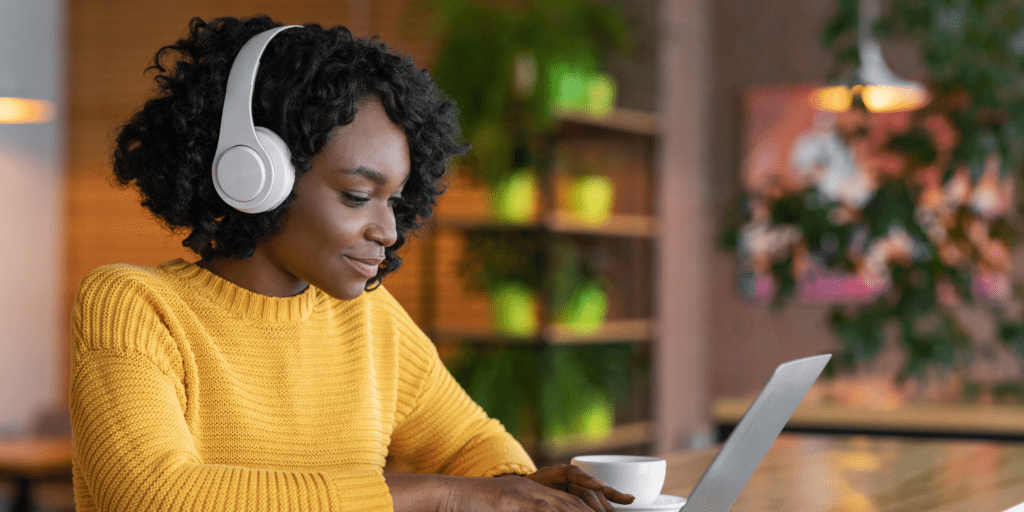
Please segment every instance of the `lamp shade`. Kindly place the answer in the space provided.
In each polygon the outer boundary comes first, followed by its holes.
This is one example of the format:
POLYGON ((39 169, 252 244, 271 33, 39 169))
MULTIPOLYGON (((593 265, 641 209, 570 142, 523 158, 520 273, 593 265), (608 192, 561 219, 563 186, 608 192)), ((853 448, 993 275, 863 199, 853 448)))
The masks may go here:
POLYGON ((853 96, 859 96, 867 109, 872 112, 890 112, 916 109, 924 105, 929 99, 927 91, 923 84, 902 79, 895 75, 885 63, 880 45, 871 32, 872 27, 878 20, 880 13, 879 0, 860 0, 858 27, 858 46, 860 65, 853 77, 844 84, 839 84, 819 89, 814 96, 815 105, 818 109, 839 112, 847 110, 852 104, 853 96))

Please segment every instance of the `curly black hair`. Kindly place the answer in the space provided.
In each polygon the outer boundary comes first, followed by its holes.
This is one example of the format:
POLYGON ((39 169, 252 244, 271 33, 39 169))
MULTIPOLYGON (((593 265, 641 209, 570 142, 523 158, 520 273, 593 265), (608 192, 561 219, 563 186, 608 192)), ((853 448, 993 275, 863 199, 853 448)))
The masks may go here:
MULTIPOLYGON (((431 217, 437 198, 445 189, 444 179, 451 157, 465 152, 455 104, 440 91, 426 71, 418 68, 409 57, 394 55, 380 40, 355 38, 342 26, 325 29, 314 23, 303 28, 284 31, 275 37, 262 55, 253 97, 253 121, 276 132, 288 144, 297 179, 311 168, 310 159, 326 145, 333 128, 353 122, 360 101, 372 95, 378 98, 391 121, 403 128, 409 142, 411 170, 400 201, 395 207, 397 242, 385 250, 385 260, 376 277, 368 281, 365 289, 372 290, 402 263, 396 253, 410 233, 431 217)), ((222 17, 207 22, 197 17, 190 20, 188 36, 158 50, 148 71, 156 70, 157 93, 118 131, 113 159, 114 176, 120 185, 138 187, 144 205, 169 229, 190 231, 182 243, 206 261, 220 257, 249 258, 259 242, 279 230, 282 216, 294 199, 294 192, 278 207, 265 213, 247 214, 234 209, 221 200, 214 187, 211 173, 230 67, 243 44, 258 33, 282 25, 263 15, 245 19, 222 17), (164 62, 173 57, 173 67, 164 62)))

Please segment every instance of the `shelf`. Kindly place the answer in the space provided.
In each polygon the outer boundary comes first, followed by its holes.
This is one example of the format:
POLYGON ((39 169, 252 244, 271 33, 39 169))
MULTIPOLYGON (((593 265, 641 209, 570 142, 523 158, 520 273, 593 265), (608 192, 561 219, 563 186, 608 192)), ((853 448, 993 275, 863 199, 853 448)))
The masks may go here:
POLYGON ((658 123, 657 116, 651 113, 635 110, 615 108, 605 116, 598 117, 586 112, 567 110, 555 110, 555 117, 564 123, 569 123, 643 135, 654 136, 658 135, 658 123))
POLYGON ((657 236, 657 222, 655 217, 644 215, 612 214, 605 221, 596 224, 587 222, 581 219, 573 211, 553 211, 545 220, 545 226, 554 232, 572 234, 583 234, 643 238, 653 238, 657 236))
POLYGON ((654 337, 656 329, 655 322, 645 319, 637 320, 618 320, 605 322, 597 332, 590 334, 576 334, 564 324, 551 324, 544 331, 544 337, 550 344, 587 344, 617 342, 638 342, 650 340, 654 337))
POLYGON ((514 222, 495 219, 485 213, 469 212, 439 212, 432 218, 438 227, 447 228, 470 229, 488 228, 493 229, 517 229, 521 230, 530 229, 538 229, 541 227, 539 222, 535 220, 524 222, 514 222))
POLYGON ((657 236, 657 218, 646 215, 612 214, 602 223, 590 223, 579 218, 573 211, 554 211, 545 217, 543 223, 538 221, 521 223, 496 220, 484 215, 470 214, 444 214, 436 216, 438 226, 465 229, 479 228, 502 229, 547 229, 556 233, 639 238, 653 238, 657 236))
MULTIPOLYGON (((639 446, 652 442, 653 438, 653 423, 645 421, 615 425, 607 437, 596 439, 588 438, 581 435, 572 435, 560 436, 554 439, 542 441, 540 448, 540 453, 549 458, 566 458, 581 454, 609 451, 639 446)), ((535 439, 522 439, 523 445, 529 451, 534 452, 537 444, 535 439)))
POLYGON ((578 334, 573 332, 564 324, 551 324, 544 329, 541 334, 531 337, 521 337, 502 333, 491 328, 441 328, 434 332, 436 339, 466 338, 486 340, 491 342, 517 344, 545 343, 555 345, 570 345, 593 344, 616 342, 641 342, 653 339, 656 331, 656 322, 646 319, 629 320, 614 320, 605 322, 598 331, 590 334, 578 334))

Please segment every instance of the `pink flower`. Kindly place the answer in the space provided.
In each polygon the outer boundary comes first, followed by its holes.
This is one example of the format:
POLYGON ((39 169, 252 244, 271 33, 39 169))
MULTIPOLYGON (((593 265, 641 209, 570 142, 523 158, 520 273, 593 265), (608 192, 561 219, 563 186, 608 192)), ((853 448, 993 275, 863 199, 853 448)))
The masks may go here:
POLYGON ((870 167, 874 170, 877 175, 890 176, 899 176, 903 171, 905 163, 904 159, 896 155, 888 153, 880 153, 871 158, 870 167))
POLYGON ((879 146, 884 143, 894 134, 903 133, 907 131, 910 125, 911 119, 907 112, 888 112, 886 113, 874 113, 868 118, 869 128, 869 138, 879 146))
POLYGON ((944 279, 936 282, 936 299, 939 304, 946 307, 952 307, 958 305, 960 302, 960 297, 954 285, 948 280, 948 279, 944 279))
POLYGON ((962 266, 967 261, 968 253, 961 247, 958 244, 948 241, 939 245, 939 256, 946 265, 956 267, 962 266))
POLYGON ((988 222, 978 219, 972 219, 966 222, 966 234, 968 239, 977 246, 984 244, 989 238, 989 227, 988 222))
POLYGON ((937 151, 941 153, 951 150, 959 143, 959 135, 950 123, 944 116, 935 115, 928 118, 924 121, 925 130, 929 132, 932 136, 932 141, 937 151))
POLYGON ((939 166, 933 164, 918 171, 915 176, 917 182, 926 189, 933 188, 941 188, 941 184, 942 172, 939 166))
POLYGON ((991 266, 995 270, 1004 272, 1009 270, 1011 265, 1011 255, 1009 250, 1003 242, 994 239, 990 239, 979 246, 979 251, 984 261, 991 266))
POLYGON ((1004 271, 991 271, 983 269, 978 269, 975 274, 972 284, 971 289, 972 294, 979 298, 997 301, 1009 299, 1012 295, 1012 288, 1008 273, 1004 271))
POLYGON ((829 211, 829 220, 836 225, 847 225, 857 220, 859 210, 842 203, 841 203, 829 211))
POLYGON ((1006 196, 1004 189, 1004 184, 1000 182, 1001 166, 1001 160, 998 154, 990 154, 986 159, 984 173, 972 191, 969 200, 972 210, 985 218, 993 218, 1005 214, 1010 202, 1004 200, 1006 196))
POLYGON ((944 209, 945 205, 943 190, 938 185, 928 184, 923 187, 917 198, 917 205, 919 209, 929 210, 938 212, 944 209))
POLYGON ((954 208, 964 205, 968 201, 971 189, 969 171, 966 166, 960 166, 945 186, 944 195, 947 204, 954 208))

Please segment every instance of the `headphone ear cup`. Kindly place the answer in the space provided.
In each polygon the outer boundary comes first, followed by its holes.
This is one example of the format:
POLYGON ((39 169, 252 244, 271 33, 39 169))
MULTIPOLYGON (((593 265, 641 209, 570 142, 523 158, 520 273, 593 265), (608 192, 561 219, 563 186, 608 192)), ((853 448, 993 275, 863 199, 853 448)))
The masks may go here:
POLYGON ((291 161, 290 151, 285 142, 276 133, 264 127, 255 127, 257 137, 270 158, 270 170, 265 186, 269 189, 268 194, 257 208, 261 211, 268 211, 280 205, 288 196, 293 188, 295 177, 295 171, 291 161))

